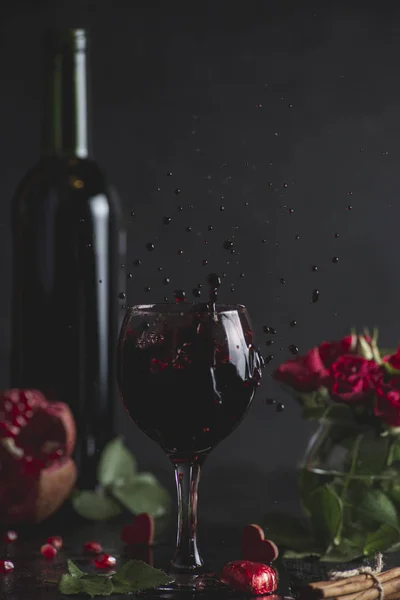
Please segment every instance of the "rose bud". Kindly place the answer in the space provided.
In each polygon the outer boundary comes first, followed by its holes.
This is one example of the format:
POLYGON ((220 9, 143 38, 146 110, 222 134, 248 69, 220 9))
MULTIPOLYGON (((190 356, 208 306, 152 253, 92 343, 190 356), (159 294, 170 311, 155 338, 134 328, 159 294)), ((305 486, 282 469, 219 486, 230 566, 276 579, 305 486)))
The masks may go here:
POLYGON ((221 581, 237 591, 249 593, 252 595, 261 595, 273 592, 277 589, 277 572, 270 566, 265 564, 248 561, 237 560, 226 564, 223 569, 221 575, 221 581))

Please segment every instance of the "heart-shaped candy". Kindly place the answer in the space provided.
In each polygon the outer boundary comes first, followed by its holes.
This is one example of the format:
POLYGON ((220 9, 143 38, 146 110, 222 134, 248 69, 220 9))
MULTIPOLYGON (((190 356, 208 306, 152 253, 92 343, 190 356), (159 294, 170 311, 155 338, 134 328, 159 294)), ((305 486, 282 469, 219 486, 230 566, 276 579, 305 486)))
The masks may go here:
POLYGON ((272 563, 279 555, 278 547, 271 541, 265 539, 264 533, 261 527, 255 524, 250 524, 243 528, 242 533, 242 553, 243 559, 250 561, 262 563, 272 563))
POLYGON ((154 531, 154 520, 152 516, 147 513, 142 513, 137 515, 132 523, 124 526, 120 535, 121 540, 126 544, 131 545, 136 544, 151 545, 153 541, 154 531))

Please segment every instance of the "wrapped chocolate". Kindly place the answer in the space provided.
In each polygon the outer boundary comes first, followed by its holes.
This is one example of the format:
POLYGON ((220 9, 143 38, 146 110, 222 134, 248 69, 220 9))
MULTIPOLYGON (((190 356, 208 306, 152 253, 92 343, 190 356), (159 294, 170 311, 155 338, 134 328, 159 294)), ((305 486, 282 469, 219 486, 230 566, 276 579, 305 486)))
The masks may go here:
POLYGON ((277 588, 278 580, 276 571, 270 566, 262 563, 258 563, 250 561, 237 560, 226 564, 223 569, 221 575, 221 581, 236 590, 248 593, 252 595, 263 595, 275 591, 277 588))

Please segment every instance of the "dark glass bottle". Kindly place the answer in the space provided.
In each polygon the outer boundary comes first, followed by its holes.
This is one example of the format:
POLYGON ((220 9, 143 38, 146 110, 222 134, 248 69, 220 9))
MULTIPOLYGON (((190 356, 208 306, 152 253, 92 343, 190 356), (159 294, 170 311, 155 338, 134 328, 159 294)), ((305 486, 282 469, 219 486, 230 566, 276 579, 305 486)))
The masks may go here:
POLYGON ((37 388, 43 391, 48 398, 65 402, 71 407, 77 423, 78 437, 75 455, 82 485, 94 486, 97 457, 104 445, 114 434, 115 385, 115 350, 122 292, 119 274, 125 236, 121 230, 119 203, 114 191, 110 189, 104 174, 92 158, 88 105, 87 32, 81 29, 48 32, 45 45, 45 64, 46 87, 43 132, 43 152, 38 164, 24 177, 17 190, 12 207, 13 253, 12 340, 11 383, 13 387, 37 388))

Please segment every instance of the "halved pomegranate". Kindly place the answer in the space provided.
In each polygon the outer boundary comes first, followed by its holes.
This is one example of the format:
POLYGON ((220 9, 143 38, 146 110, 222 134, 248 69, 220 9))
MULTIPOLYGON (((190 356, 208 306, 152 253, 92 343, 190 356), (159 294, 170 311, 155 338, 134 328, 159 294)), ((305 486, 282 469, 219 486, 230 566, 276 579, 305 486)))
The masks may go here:
POLYGON ((49 403, 39 391, 13 389, 3 392, 0 396, 0 522, 8 524, 24 522, 40 522, 58 509, 72 490, 76 480, 76 468, 71 456, 75 445, 76 431, 73 416, 68 406, 58 402, 49 403))

